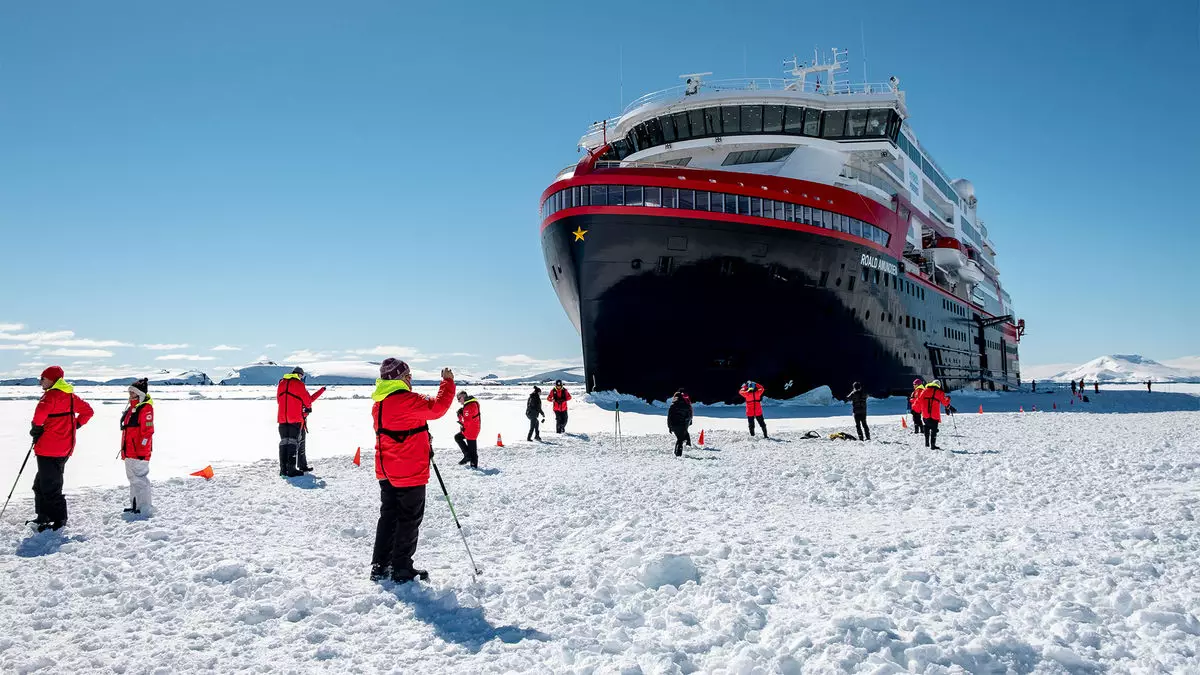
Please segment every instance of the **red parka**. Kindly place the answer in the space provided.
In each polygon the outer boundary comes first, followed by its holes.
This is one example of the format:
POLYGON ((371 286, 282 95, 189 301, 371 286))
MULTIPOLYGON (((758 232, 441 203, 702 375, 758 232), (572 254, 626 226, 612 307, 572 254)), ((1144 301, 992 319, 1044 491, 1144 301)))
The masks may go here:
POLYGON ((32 422, 34 427, 43 427, 43 432, 34 444, 35 455, 47 457, 70 457, 75 446, 77 428, 81 427, 91 419, 94 413, 93 408, 73 392, 73 386, 60 379, 43 394, 36 408, 32 422))
POLYGON ((938 387, 931 387, 927 385, 921 393, 919 401, 919 411, 924 419, 931 419, 940 423, 942 406, 949 406, 950 402, 950 398, 938 387))
POLYGON ((739 392, 745 401, 747 417, 757 417, 763 415, 762 400, 765 393, 765 388, 760 384, 756 384, 754 389, 749 389, 747 386, 743 385, 739 392))
POLYGON ((565 387, 559 388, 552 388, 547 400, 552 403, 554 412, 564 412, 568 410, 568 401, 572 398, 570 393, 565 387))
POLYGON ((908 399, 911 411, 915 412, 919 414, 922 412, 921 396, 925 388, 923 385, 918 387, 914 387, 913 391, 909 395, 908 399))
POLYGON ((431 443, 427 422, 442 417, 449 409, 455 398, 455 382, 448 379, 442 381, 435 399, 411 391, 410 386, 401 380, 377 380, 377 387, 371 398, 375 401, 372 410, 376 439, 375 471, 377 480, 388 480, 393 487, 410 487, 428 484, 431 443))
POLYGON ((152 438, 154 433, 153 416, 153 401, 148 396, 145 401, 126 409, 121 420, 122 439, 121 458, 127 459, 150 460, 152 451, 152 438))
POLYGON ((474 398, 469 398, 457 412, 457 418, 463 434, 466 440, 477 440, 481 429, 481 420, 479 402, 474 398))
POLYGON ((310 395, 299 375, 295 374, 286 374, 279 382, 277 388, 277 402, 278 406, 277 423, 282 424, 300 424, 304 422, 304 409, 312 407, 312 403, 324 392, 324 388, 320 389, 315 395, 310 395))

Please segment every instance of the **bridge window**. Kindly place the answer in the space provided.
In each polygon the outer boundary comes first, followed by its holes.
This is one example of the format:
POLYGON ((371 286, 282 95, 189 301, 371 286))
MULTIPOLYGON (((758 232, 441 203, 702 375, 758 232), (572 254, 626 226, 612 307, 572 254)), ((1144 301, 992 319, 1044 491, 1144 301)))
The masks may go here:
POLYGON ((643 205, 642 186, 624 186, 624 202, 626 206, 639 206, 643 205))
POLYGON ((703 109, 706 132, 713 135, 721 135, 723 127, 722 124, 722 113, 720 108, 713 107, 703 109))
POLYGON ((694 190, 680 189, 678 192, 679 202, 678 207, 681 209, 694 209, 694 190))
POLYGON ((853 110, 848 112, 845 135, 849 137, 862 137, 865 133, 868 117, 868 110, 853 110))
POLYGON ((662 206, 666 208, 678 208, 678 188, 662 188, 662 206))
POLYGON ((706 136, 711 134, 711 130, 706 128, 705 117, 705 111, 702 109, 694 109, 687 112, 689 118, 691 135, 694 137, 706 136))
POLYGON ((709 211, 709 193, 705 191, 696 191, 694 208, 697 210, 709 211))
POLYGON ((837 111, 827 111, 823 113, 822 133, 822 137, 827 138, 839 138, 844 135, 844 131, 846 115, 846 111, 839 110, 837 111))
POLYGON ((754 217, 762 217, 763 213, 762 198, 753 197, 755 198, 750 198, 750 209, 749 214, 754 217))
POLYGON ((744 215, 749 214, 750 208, 750 198, 747 196, 737 196, 737 213, 744 215))
POLYGON ((609 186, 608 190, 607 203, 610 206, 624 206, 624 187, 619 185, 615 186, 609 186))
POLYGON ((723 126, 725 135, 731 135, 741 133, 741 115, 739 106, 723 106, 721 109, 723 126))
POLYGON ((892 111, 888 109, 874 109, 869 112, 866 131, 866 136, 871 137, 886 137, 888 130, 888 123, 889 115, 892 111))
POLYGON ((763 133, 763 107, 756 105, 747 106, 743 105, 741 108, 741 129, 742 133, 763 133))
POLYGON ((784 106, 780 105, 767 105, 763 107, 763 133, 782 133, 783 129, 784 106))
POLYGON ((665 116, 657 119, 657 121, 662 131, 662 140, 666 143, 671 143, 677 140, 676 130, 674 120, 669 116, 665 116))
POLYGON ((783 129, 785 134, 799 135, 803 135, 805 109, 800 107, 787 106, 785 112, 783 129))
POLYGON ((803 134, 806 136, 816 137, 820 135, 821 115, 821 111, 811 108, 806 109, 803 134))
POLYGON ((701 134, 693 134, 690 130, 688 116, 686 112, 681 112, 673 115, 674 124, 676 132, 677 139, 681 141, 690 139, 693 135, 700 135, 703 133, 701 128, 701 134))
POLYGON ((644 188, 644 205, 650 207, 662 206, 661 189, 657 187, 648 187, 650 186, 644 188))

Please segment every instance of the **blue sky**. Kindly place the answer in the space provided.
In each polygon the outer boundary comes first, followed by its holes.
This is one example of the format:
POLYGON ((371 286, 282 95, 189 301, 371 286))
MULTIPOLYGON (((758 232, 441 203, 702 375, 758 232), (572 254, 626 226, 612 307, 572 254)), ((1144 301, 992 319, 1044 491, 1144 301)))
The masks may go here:
POLYGON ((579 361, 578 338, 546 280, 538 238, 537 199, 558 169, 576 160, 575 144, 588 123, 618 113, 623 99, 676 84, 678 74, 706 70, 728 77, 781 75, 783 58, 835 45, 849 48, 858 80, 864 32, 871 80, 901 77, 914 129, 945 170, 972 180, 999 254, 1002 279, 1030 330, 1021 346, 1023 363, 1082 362, 1103 353, 1136 352, 1164 360, 1199 353, 1194 293, 1200 240, 1195 203, 1199 53, 1196 2, 1097 3, 1080 12, 1070 3, 953 3, 915 6, 892 3, 560 3, 236 2, 145 2, 4 3, 0 8, 0 327, 21 339, 0 340, 0 373, 36 370, 35 363, 219 368, 268 356, 368 357, 402 346, 433 370, 443 361, 477 370, 515 371, 579 361))

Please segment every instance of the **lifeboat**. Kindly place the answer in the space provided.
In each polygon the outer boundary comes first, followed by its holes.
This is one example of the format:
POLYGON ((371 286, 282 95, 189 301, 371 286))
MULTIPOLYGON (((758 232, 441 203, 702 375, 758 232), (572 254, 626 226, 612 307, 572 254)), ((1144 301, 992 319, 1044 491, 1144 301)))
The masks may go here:
POLYGON ((958 272, 966 265, 967 259, 960 242, 955 238, 938 236, 932 239, 931 246, 927 245, 926 249, 931 256, 935 264, 947 270, 958 272))
POLYGON ((960 278, 973 285, 981 283, 985 277, 983 270, 975 260, 967 260, 966 264, 958 270, 960 278))

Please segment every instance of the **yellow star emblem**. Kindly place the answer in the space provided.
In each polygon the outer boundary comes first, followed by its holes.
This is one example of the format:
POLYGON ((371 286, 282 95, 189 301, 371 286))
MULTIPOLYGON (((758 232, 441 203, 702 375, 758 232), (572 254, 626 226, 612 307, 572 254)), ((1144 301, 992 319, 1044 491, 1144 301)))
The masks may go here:
POLYGON ((577 229, 572 233, 575 237, 575 241, 584 241, 584 237, 588 232, 590 230, 584 230, 581 226, 577 226, 577 229))

